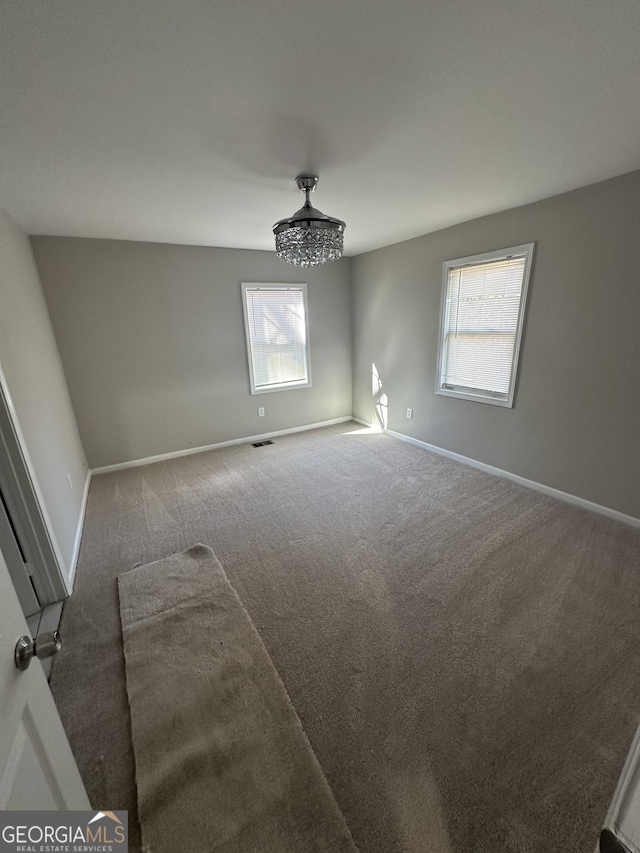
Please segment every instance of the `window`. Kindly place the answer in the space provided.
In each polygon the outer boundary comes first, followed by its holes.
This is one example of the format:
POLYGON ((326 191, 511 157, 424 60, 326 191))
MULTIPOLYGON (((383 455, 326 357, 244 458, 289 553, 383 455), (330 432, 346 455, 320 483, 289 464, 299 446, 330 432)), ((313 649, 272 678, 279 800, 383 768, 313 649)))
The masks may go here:
POLYGON ((503 250, 445 262, 443 266, 443 287, 438 369, 436 393, 508 407, 512 407, 528 282, 534 243, 503 250))
POLYGON ((242 288, 251 390, 251 394, 294 388, 309 387, 311 383, 309 358, 306 284, 287 285, 271 284, 243 284, 242 288))

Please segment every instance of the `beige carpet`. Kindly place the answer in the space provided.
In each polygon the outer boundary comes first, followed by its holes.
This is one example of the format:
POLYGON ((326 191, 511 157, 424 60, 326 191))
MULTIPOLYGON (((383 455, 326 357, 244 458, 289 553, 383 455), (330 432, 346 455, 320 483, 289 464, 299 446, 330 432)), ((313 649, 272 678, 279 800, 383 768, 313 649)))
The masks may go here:
POLYGON ((106 808, 130 808, 130 824, 135 824, 135 787, 115 577, 140 562, 150 562, 199 542, 210 544, 253 621, 284 684, 361 853, 591 853, 640 716, 640 532, 569 506, 381 434, 362 434, 354 423, 280 438, 268 447, 237 446, 93 478, 75 591, 63 614, 63 648, 54 667, 52 686, 92 801, 106 808))
POLYGON ((210 548, 201 545, 122 574, 118 578, 126 671, 136 769, 139 815, 144 846, 154 853, 314 853, 357 853, 348 829, 281 682, 255 628, 210 548))

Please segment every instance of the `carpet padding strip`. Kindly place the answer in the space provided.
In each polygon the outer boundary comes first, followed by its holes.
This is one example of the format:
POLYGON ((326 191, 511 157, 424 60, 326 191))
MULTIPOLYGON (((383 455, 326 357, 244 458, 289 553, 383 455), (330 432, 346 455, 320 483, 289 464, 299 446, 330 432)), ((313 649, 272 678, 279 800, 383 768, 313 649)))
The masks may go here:
POLYGON ((136 768, 139 813, 144 847, 150 853, 248 853, 255 850, 264 853, 353 853, 357 849, 282 683, 255 628, 212 550, 199 544, 184 552, 118 575, 127 682, 136 768))

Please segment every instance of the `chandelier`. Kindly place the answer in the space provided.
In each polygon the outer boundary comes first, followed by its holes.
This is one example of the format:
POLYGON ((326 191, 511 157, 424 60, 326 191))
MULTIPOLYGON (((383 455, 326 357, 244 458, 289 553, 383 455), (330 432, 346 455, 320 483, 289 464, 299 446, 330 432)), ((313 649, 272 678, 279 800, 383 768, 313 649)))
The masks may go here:
POLYGON ((341 258, 343 251, 343 236, 346 225, 343 221, 326 215, 312 206, 309 197, 318 184, 318 177, 313 175, 300 175, 295 179, 300 190, 306 194, 304 206, 290 217, 278 221, 273 227, 276 244, 276 253, 281 260, 302 267, 316 266, 341 258))

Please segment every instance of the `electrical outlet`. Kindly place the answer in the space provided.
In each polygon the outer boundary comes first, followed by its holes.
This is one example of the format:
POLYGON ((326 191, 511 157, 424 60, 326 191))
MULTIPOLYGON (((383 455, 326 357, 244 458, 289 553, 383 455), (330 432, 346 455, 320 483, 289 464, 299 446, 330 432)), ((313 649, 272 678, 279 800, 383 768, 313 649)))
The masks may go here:
POLYGON ((413 415, 413 409, 411 408, 407 408, 406 412, 406 416, 408 419, 412 419, 413 415))
POLYGON ((70 472, 67 477, 69 488, 71 492, 73 487, 72 484, 72 477, 70 472))
POLYGON ((265 408, 263 407, 258 407, 257 411, 259 417, 264 417, 265 415, 265 408))

